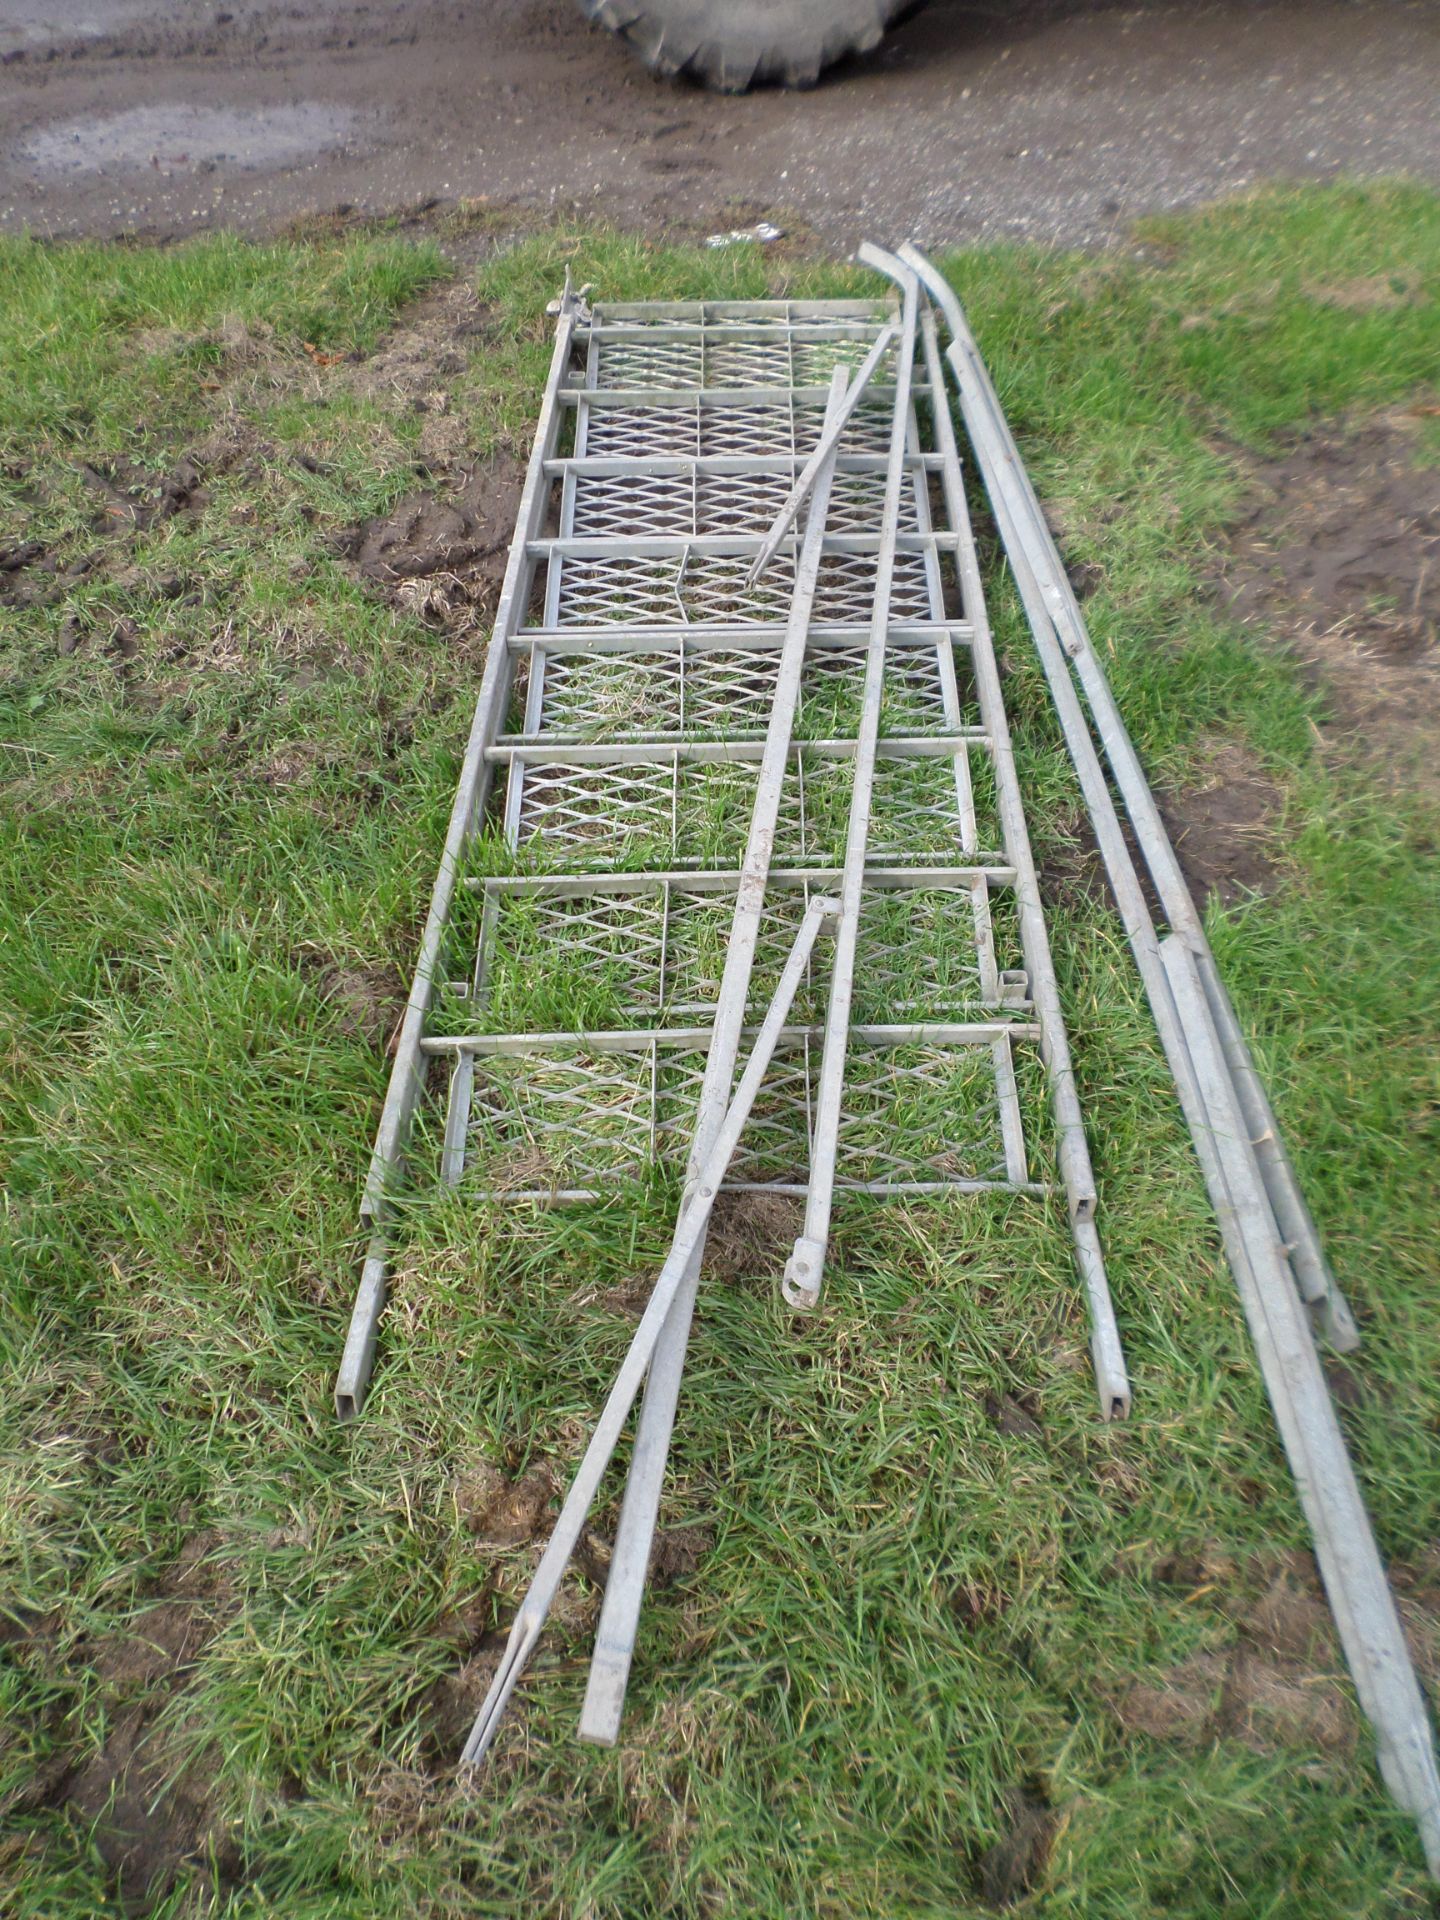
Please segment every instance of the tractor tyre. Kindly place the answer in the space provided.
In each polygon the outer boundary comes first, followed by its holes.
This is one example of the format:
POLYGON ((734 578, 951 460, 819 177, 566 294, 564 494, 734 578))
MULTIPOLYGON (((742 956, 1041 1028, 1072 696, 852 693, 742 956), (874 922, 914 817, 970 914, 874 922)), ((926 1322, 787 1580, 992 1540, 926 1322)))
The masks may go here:
POLYGON ((815 84, 822 70, 847 54, 871 50, 895 20, 918 10, 925 0, 723 0, 579 0, 587 16, 625 38, 651 67, 662 74, 690 74, 719 91, 741 93, 759 81, 803 88, 815 84))

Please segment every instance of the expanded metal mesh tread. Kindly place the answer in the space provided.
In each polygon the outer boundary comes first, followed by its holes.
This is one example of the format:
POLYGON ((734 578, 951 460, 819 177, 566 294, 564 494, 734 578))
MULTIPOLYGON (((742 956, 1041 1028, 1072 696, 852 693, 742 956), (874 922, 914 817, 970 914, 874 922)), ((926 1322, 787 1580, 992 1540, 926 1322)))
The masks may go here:
MULTIPOLYGON (((572 532, 585 537, 702 536, 707 534, 764 533, 781 507, 803 462, 791 458, 775 471, 727 473, 693 470, 687 474, 579 473, 573 480, 572 532)), ((833 482, 826 528, 833 533, 873 534, 884 500, 884 472, 839 472, 833 482)), ((903 533, 915 533, 920 528, 920 506, 913 485, 903 494, 897 524, 903 533)))
MULTIPOLYGON (((476 1061, 465 1152, 470 1183, 487 1191, 543 1197, 601 1191, 610 1184, 683 1169, 707 1054, 703 1044, 658 1038, 621 1049, 595 1053, 576 1043, 476 1061)), ((1010 1186, 1026 1183, 1025 1172, 1008 1158, 995 1057, 1009 1039, 959 1046, 872 1044, 861 1032, 852 1051, 837 1167, 837 1184, 847 1189, 923 1192, 938 1186, 1010 1186)), ((781 1041, 724 1184, 727 1190, 804 1186, 808 1173, 810 1136, 821 1050, 817 1030, 781 1041)))
MULTIPOLYGON (((768 624, 784 618, 793 591, 793 567, 788 558, 778 559, 757 584, 748 582, 748 557, 683 553, 676 557, 566 556, 555 563, 559 570, 558 624, 768 624)), ((814 614, 819 623, 848 624, 862 622, 873 599, 877 563, 873 555, 828 553, 821 559, 814 614)), ((933 615, 925 555, 902 552, 895 561, 892 603, 895 619, 926 619, 933 615)))
MULTIPOLYGON (((754 761, 689 760, 677 751, 665 759, 618 758, 605 765, 569 762, 557 748, 556 758, 512 768, 509 779, 519 788, 513 842, 521 864, 546 868, 734 867, 743 853, 754 783, 754 761)), ((989 794, 993 785, 983 753, 971 756, 963 771, 950 756, 880 760, 875 773, 869 845, 874 863, 946 864, 972 853, 979 844, 993 851, 1002 837, 989 794), (980 838, 966 834, 963 807, 965 781, 973 791, 980 838)), ((773 845, 776 859, 792 864, 835 865, 843 858, 850 808, 853 764, 847 755, 794 750, 773 845)))
MULTIPOLYGON (((487 885, 472 974, 459 993, 440 990, 437 1022, 503 1032, 622 1029, 640 1022, 672 1027, 696 1025, 715 1013, 734 904, 734 888, 668 877, 595 892, 487 885)), ((952 1020, 1027 1012, 1022 961, 1008 891, 979 878, 942 884, 891 884, 866 889, 857 956, 856 1019, 863 1023, 952 1020)), ((810 896, 822 886, 788 877, 772 881, 771 909, 762 924, 748 1004, 752 1018, 762 1017, 810 896)), ((808 972, 792 1016, 799 1023, 822 1020, 828 985, 823 960, 808 972)))
MULTIPOLYGON (((529 535, 503 732, 491 740, 490 832, 476 842, 497 881, 478 867, 451 929, 427 1030, 455 1040, 444 1168, 467 1192, 572 1194, 683 1165, 706 1052, 696 1035, 713 1019, 735 902, 732 882, 749 828, 761 742, 769 722, 804 515, 758 583, 749 578, 753 556, 820 436, 831 370, 864 362, 890 314, 876 303, 719 303, 594 310, 557 385, 560 419, 545 458, 547 539, 529 535)), ((1004 863, 1004 831, 968 653, 968 617, 951 543, 934 537, 933 452, 911 405, 867 861, 877 880, 865 890, 857 959, 856 1031, 923 1025, 925 1044, 861 1044, 847 1080, 839 1185, 912 1193, 944 1186, 1029 1185, 1022 1110, 1039 1081, 1013 1068, 1036 1055, 1011 889, 1004 863)), ((892 343, 841 436, 773 855, 776 865, 751 984, 748 1017, 760 1018, 807 900, 843 861, 886 482, 896 358, 892 343)), ((804 1185, 827 977, 822 943, 730 1175, 735 1186, 804 1185)))
MULTIPOLYGON (((766 648, 713 646, 646 651, 577 654, 536 648, 531 670, 541 680, 535 736, 615 741, 666 734, 753 736, 763 734, 769 722, 780 650, 778 642, 766 648)), ((968 688, 968 665, 947 668, 934 641, 895 642, 890 651, 882 708, 882 733, 888 735, 947 732, 953 721, 947 691, 953 682, 962 721, 974 725, 979 713, 968 688), (968 696, 962 700, 957 687, 963 679, 968 696)), ((812 646, 805 660, 795 732, 799 738, 826 738, 853 731, 863 681, 865 642, 859 638, 849 645, 812 646)), ((524 734, 523 715, 511 738, 524 734)))
MULTIPOLYGON (((737 397, 713 404, 700 404, 698 395, 695 403, 666 396, 645 405, 593 405, 586 407, 585 452, 594 455, 786 455, 804 460, 819 442, 824 416, 824 398, 794 397, 781 406, 737 397)), ((841 453, 883 453, 888 445, 890 414, 884 403, 861 403, 843 430, 838 443, 841 453)))

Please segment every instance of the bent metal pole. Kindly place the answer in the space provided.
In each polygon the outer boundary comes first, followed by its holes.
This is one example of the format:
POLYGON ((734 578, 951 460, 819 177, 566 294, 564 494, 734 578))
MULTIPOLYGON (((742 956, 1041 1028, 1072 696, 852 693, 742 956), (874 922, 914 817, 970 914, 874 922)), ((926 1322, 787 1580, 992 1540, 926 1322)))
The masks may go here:
POLYGON ((668 1314, 685 1280, 694 1254, 702 1241, 714 1202, 777 1045, 822 925, 839 911, 835 900, 822 896, 809 903, 739 1083, 695 1179, 683 1202, 670 1250, 572 1484, 529 1589, 513 1624, 506 1650, 462 1754, 461 1770, 475 1769, 492 1742, 509 1699, 539 1637, 630 1410, 663 1333, 668 1314))
POLYGON ((1044 613, 1031 618, 1038 640, 1047 620, 1090 705, 1105 753, 1168 922, 1195 955, 1246 1126, 1297 1287, 1336 1350, 1348 1351, 1360 1344, 1357 1329, 1325 1255, 1263 1085, 1241 1031, 1171 841, 1079 607, 957 296, 933 264, 908 243, 898 250, 943 311, 953 340, 947 356, 1012 564, 1023 546, 1044 613))

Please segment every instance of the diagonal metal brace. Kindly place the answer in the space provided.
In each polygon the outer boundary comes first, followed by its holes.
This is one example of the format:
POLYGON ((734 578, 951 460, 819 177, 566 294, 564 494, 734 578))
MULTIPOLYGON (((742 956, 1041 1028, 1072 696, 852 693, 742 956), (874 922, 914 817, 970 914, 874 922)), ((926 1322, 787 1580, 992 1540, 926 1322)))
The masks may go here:
POLYGON ((890 322, 880 333, 845 394, 837 413, 829 413, 819 441, 776 516, 755 557, 746 579, 746 586, 752 586, 758 581, 778 550, 805 500, 814 488, 823 468, 833 461, 841 435, 897 334, 897 326, 890 322))
POLYGON ((670 1250, 565 1501, 530 1588, 515 1619, 506 1650, 462 1754, 461 1770, 475 1769, 493 1740, 503 1712, 539 1637, 629 1413, 662 1334, 667 1315, 704 1233, 718 1192, 767 1071, 822 926, 839 912, 837 901, 821 896, 809 904, 743 1073, 712 1146, 684 1200, 670 1250))

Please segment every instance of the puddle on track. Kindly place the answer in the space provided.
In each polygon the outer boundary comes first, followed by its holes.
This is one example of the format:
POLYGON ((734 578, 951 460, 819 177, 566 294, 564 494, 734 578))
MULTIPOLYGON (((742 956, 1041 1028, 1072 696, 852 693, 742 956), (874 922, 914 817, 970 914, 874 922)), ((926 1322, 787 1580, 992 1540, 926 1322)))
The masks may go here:
POLYGON ((114 35, 162 9, 165 0, 7 0, 0 21, 0 58, 20 52, 43 53, 46 49, 60 44, 95 40, 114 35))
POLYGON ((359 117, 348 107, 313 101, 273 107, 230 109, 171 103, 137 107, 110 116, 42 126, 21 143, 17 151, 34 169, 54 175, 106 174, 157 169, 166 172, 207 169, 223 164, 230 168, 263 169, 287 165, 307 156, 341 147, 359 117))

